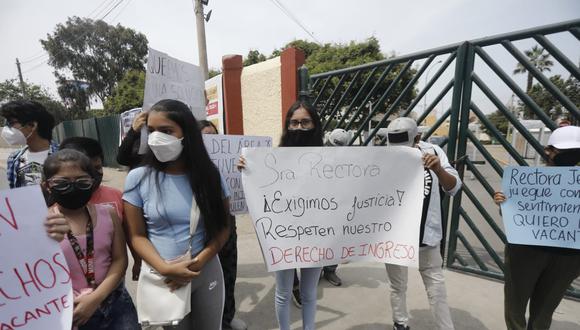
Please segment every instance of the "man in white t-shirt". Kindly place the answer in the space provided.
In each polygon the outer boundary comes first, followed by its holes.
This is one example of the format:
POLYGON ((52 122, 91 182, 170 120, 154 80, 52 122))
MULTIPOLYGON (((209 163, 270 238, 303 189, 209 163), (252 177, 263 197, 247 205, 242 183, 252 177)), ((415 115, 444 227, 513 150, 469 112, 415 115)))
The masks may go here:
MULTIPOLYGON (((420 230, 419 269, 426 289, 431 311, 435 321, 436 329, 442 329, 449 330, 454 329, 447 302, 445 281, 442 266, 442 257, 440 253, 440 242, 442 238, 441 194, 446 193, 453 196, 460 190, 462 184, 457 172, 450 164, 446 155, 439 146, 421 141, 416 123, 412 118, 402 117, 392 121, 387 128, 387 140, 389 146, 402 146, 419 148, 423 154, 424 170, 424 193, 423 206, 420 230)), ((393 312, 394 330, 409 330, 408 322, 409 318, 406 303, 406 294, 408 275, 408 268, 402 266, 386 264, 386 268, 390 283, 391 295, 391 304, 393 312)))
POLYGON ((22 148, 12 153, 7 160, 7 177, 10 188, 14 188, 32 185, 39 184, 42 178, 42 170, 44 162, 48 155, 58 150, 58 146, 52 142, 52 131, 54 127, 55 121, 52 115, 40 103, 32 101, 12 101, 3 105, 0 110, 1 115, 5 118, 5 125, 2 130, 1 135, 4 140, 9 144, 13 146, 25 145, 22 148))

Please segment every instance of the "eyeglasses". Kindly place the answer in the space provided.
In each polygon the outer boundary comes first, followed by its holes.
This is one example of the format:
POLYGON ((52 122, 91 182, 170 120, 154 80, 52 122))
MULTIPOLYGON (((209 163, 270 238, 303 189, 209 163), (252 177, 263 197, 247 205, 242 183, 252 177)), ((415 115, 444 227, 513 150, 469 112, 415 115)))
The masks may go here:
POLYGON ((313 127, 314 125, 312 119, 306 118, 305 119, 299 120, 290 120, 289 124, 289 128, 296 129, 297 129, 300 127, 302 127, 302 129, 309 129, 313 127))
POLYGON ((70 180, 63 178, 53 178, 48 180, 49 186, 52 189, 56 191, 63 192, 71 190, 73 186, 80 190, 89 190, 93 187, 94 179, 87 177, 82 177, 74 180, 70 180))

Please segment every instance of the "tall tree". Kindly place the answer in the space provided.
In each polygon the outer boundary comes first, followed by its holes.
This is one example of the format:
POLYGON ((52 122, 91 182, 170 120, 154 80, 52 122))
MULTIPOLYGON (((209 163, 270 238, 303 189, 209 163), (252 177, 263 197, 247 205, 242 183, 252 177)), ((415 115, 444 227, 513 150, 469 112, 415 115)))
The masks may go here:
POLYGON ((15 100, 24 100, 22 99, 36 101, 44 105, 49 112, 54 116, 57 123, 61 121, 71 119, 70 111, 69 113, 63 105, 63 104, 54 98, 46 89, 41 86, 27 82, 24 82, 24 90, 26 96, 22 95, 22 89, 15 79, 10 79, 0 83, 0 104, 15 100))
POLYGON ((122 79, 125 72, 132 69, 139 70, 144 70, 144 65, 147 53, 147 40, 144 35, 133 30, 120 25, 112 26, 101 20, 93 20, 86 18, 70 17, 65 24, 58 24, 52 34, 48 34, 46 39, 40 41, 42 45, 49 55, 49 64, 55 68, 55 75, 59 81, 83 81, 89 84, 86 92, 89 97, 95 96, 103 102, 112 95, 116 83, 122 79))
MULTIPOLYGON (((550 72, 553 65, 550 54, 544 53, 544 49, 536 45, 530 49, 525 51, 525 55, 527 56, 534 67, 541 72, 550 72)), ((533 83, 533 77, 531 73, 519 62, 513 72, 515 74, 523 74, 527 73, 526 93, 530 93, 533 83)))
POLYGON ((113 91, 113 95, 106 100, 104 107, 107 113, 120 113, 137 107, 141 107, 143 103, 145 80, 145 71, 129 70, 117 85, 113 91))
POLYGON ((67 80, 61 77, 57 81, 57 91, 69 111, 71 118, 78 119, 84 119, 87 115, 87 111, 90 107, 90 99, 87 90, 89 85, 85 82, 76 80, 67 80))

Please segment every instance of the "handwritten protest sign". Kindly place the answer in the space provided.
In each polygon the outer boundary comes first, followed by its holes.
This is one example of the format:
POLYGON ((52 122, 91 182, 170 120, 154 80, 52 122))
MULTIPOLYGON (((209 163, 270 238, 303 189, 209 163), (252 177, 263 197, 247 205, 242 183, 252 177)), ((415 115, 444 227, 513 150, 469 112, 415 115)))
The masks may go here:
POLYGON ((43 223, 47 213, 47 208, 39 186, 32 186, 17 189, 0 191, 0 260, 2 260, 0 267, 0 330, 19 329, 71 329, 72 322, 73 300, 71 281, 67 264, 58 243, 47 236, 43 223))
POLYGON ((181 101, 190 107, 195 117, 199 120, 205 118, 205 107, 204 82, 201 70, 198 66, 176 59, 162 52, 149 48, 145 85, 143 107, 143 111, 149 111, 152 105, 163 99, 173 99, 181 101))
POLYGON ((245 196, 268 271, 273 271, 301 267, 313 267, 336 264, 348 261, 365 260, 409 266, 418 266, 419 230, 423 197, 423 167, 419 149, 399 147, 388 148, 360 147, 321 148, 317 147, 268 148, 244 149, 247 166, 242 174, 245 196))
POLYGON ((135 108, 121 113, 120 118, 120 138, 119 145, 120 145, 130 129, 131 129, 134 118, 140 113, 141 113, 142 109, 140 108, 135 108))
POLYGON ((230 192, 230 214, 242 214, 248 212, 243 189, 241 175, 236 166, 243 148, 272 147, 272 140, 270 137, 250 136, 204 134, 203 137, 205 145, 210 157, 218 169, 230 192))
MULTIPOLYGON (((204 83, 203 76, 200 68, 192 64, 175 59, 162 52, 149 48, 145 81, 143 107, 143 111, 148 112, 155 103, 163 99, 173 99, 181 101, 189 106, 196 119, 199 120, 206 118, 205 108, 204 83)), ((147 141, 147 133, 146 128, 142 128, 139 152, 141 154, 145 153, 147 141)))
POLYGON ((559 247, 580 249, 580 167, 515 167, 506 167, 502 181, 502 188, 507 200, 501 206, 508 243, 559 247))

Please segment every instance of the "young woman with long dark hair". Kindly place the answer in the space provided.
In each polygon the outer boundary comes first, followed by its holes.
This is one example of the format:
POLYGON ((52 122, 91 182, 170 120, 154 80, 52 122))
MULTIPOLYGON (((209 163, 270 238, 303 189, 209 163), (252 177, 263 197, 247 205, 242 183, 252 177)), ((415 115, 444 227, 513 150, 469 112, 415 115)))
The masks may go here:
MULTIPOLYGON (((279 147, 323 146, 322 124, 318 115, 311 105, 304 101, 297 101, 291 106, 287 112, 282 136, 279 147)), ((317 293, 317 287, 322 267, 317 267, 313 268, 300 268, 301 277, 299 287, 302 308, 303 330, 310 330, 315 328, 315 320, 317 293)), ((290 302, 292 298, 295 269, 288 269, 275 272, 276 283, 275 302, 275 306, 278 323, 281 330, 290 330, 290 302)), ((239 168, 245 168, 245 160, 240 158, 239 168)))
POLYGON ((217 254, 229 235, 228 213, 228 197, 217 169, 211 161, 204 146, 201 133, 196 120, 190 110, 184 103, 174 100, 161 100, 152 107, 147 118, 147 127, 149 131, 148 143, 149 149, 143 160, 143 166, 132 170, 127 176, 123 198, 130 237, 135 250, 146 263, 167 279, 168 290, 174 290, 191 282, 191 312, 178 326, 182 329, 214 329, 220 329, 224 300, 223 277, 217 254), (192 259, 178 262, 169 262, 181 256, 188 250, 190 242, 190 213, 193 197, 200 211, 200 219, 191 241, 192 259))

